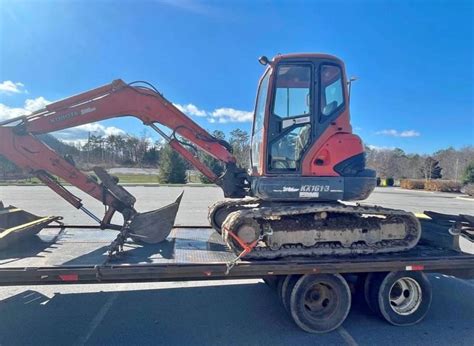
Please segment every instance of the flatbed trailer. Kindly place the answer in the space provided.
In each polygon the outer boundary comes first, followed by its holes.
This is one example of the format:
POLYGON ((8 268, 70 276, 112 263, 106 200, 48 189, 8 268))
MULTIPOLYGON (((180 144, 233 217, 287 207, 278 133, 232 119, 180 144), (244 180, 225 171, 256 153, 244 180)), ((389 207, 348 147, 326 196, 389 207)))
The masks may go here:
POLYGON ((331 330, 340 325, 347 315, 350 307, 350 291, 345 278, 352 276, 358 278, 355 285, 364 291, 365 298, 372 310, 394 324, 403 325, 416 323, 424 317, 431 300, 431 289, 426 282, 423 272, 435 272, 465 278, 474 278, 474 255, 462 252, 459 248, 460 240, 469 243, 468 239, 448 233, 449 223, 432 220, 421 220, 424 235, 418 245, 409 251, 379 255, 301 257, 259 261, 238 260, 234 266, 229 265, 235 260, 235 254, 226 248, 219 234, 209 227, 175 227, 166 241, 158 244, 143 246, 128 242, 119 256, 108 257, 108 246, 118 232, 86 226, 50 227, 15 246, 0 252, 0 286, 13 285, 114 283, 157 281, 214 280, 263 278, 270 286, 276 287, 283 304, 297 324, 303 329, 310 332, 323 332, 331 330), (410 295, 419 295, 419 305, 404 307, 409 310, 384 309, 383 300, 393 306, 393 291, 398 288, 410 295), (324 319, 332 323, 323 325, 312 318, 312 311, 302 311, 300 306, 308 306, 308 298, 319 314, 327 308, 323 303, 330 298, 334 301, 333 308, 324 319), (302 297, 297 292, 312 291, 312 298, 302 297), (421 317, 416 314, 428 303, 426 310, 421 317))

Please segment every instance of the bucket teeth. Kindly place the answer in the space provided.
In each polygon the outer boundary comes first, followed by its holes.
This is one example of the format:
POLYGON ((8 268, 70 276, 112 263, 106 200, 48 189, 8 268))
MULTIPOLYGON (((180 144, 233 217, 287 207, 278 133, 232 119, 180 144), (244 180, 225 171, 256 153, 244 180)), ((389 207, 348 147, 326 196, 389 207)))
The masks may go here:
POLYGON ((151 211, 143 213, 137 213, 132 219, 129 227, 130 231, 130 236, 135 242, 153 244, 161 242, 165 240, 172 230, 182 197, 184 193, 183 191, 174 202, 161 208, 151 211))

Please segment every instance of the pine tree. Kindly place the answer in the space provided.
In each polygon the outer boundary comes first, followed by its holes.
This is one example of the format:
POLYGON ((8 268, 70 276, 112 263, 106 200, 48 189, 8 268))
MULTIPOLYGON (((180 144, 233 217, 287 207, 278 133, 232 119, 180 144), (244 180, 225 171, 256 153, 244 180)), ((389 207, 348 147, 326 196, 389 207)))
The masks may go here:
MULTIPOLYGON (((218 176, 219 176, 223 173, 224 169, 224 168, 223 164, 211 156, 205 153, 201 152, 200 159, 200 160, 218 176)), ((221 140, 225 140, 225 133, 219 130, 215 130, 212 134, 214 137, 221 140)), ((200 178, 201 183, 208 184, 212 182, 205 176, 206 175, 200 174, 199 178, 200 178)))
POLYGON ((240 129, 236 129, 230 132, 230 138, 229 142, 233 149, 233 153, 236 158, 239 165, 244 168, 248 168, 250 164, 250 145, 249 134, 245 131, 240 129))
POLYGON ((442 177, 441 172, 442 169, 439 165, 439 161, 436 160, 430 156, 428 156, 425 160, 421 169, 423 176, 426 180, 436 179, 440 179, 442 177))
POLYGON ((474 182, 474 161, 471 161, 466 167, 463 176, 463 183, 466 184, 473 184, 474 182))
POLYGON ((186 183, 186 164, 182 157, 167 144, 160 152, 160 172, 158 176, 160 183, 186 183))

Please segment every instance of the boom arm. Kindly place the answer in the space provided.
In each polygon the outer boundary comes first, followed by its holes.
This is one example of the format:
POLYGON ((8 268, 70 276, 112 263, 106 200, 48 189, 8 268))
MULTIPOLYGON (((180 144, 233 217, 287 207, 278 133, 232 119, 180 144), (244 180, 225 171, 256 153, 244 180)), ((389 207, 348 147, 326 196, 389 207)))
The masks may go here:
POLYGON ((48 173, 58 176, 107 205, 111 210, 102 222, 109 222, 114 210, 125 212, 133 209, 134 198, 119 187, 110 185, 106 188, 81 172, 70 163, 36 138, 35 135, 51 132, 111 118, 125 116, 134 116, 163 136, 171 146, 208 178, 222 187, 226 196, 231 197, 243 196, 245 187, 245 174, 236 165, 236 161, 227 142, 215 138, 184 114, 155 89, 142 86, 133 86, 120 80, 116 80, 111 83, 100 87, 50 104, 32 114, 0 123, 0 153, 19 166, 32 172, 55 191, 77 208, 83 208, 80 200, 56 183, 48 173), (178 134, 215 158, 226 164, 226 172, 219 178, 176 138, 175 134, 178 134), (157 127, 156 123, 162 124, 173 131, 170 137, 157 127), (5 126, 19 121, 17 126, 5 126))
POLYGON ((37 111, 27 117, 24 124, 26 132, 33 134, 47 133, 111 118, 131 115, 142 120, 145 125, 151 125, 155 123, 159 123, 168 127, 217 159, 225 163, 236 163, 235 157, 231 154, 228 146, 222 141, 215 138, 184 114, 157 91, 147 87, 134 87, 120 80, 116 80, 111 83, 95 89, 65 99, 48 105, 43 109, 37 111))

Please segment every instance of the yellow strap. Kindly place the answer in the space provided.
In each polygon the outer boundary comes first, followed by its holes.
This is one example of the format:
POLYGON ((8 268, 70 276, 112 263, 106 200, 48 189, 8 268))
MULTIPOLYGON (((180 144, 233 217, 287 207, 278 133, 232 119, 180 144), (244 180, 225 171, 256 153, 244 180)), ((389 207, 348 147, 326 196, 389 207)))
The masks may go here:
POLYGON ((431 219, 431 218, 423 213, 415 213, 415 215, 417 218, 424 219, 431 219))
POLYGON ((0 234, 0 239, 4 238, 6 236, 11 233, 23 230, 24 229, 29 228, 36 225, 44 222, 52 218, 50 217, 44 217, 40 219, 39 219, 23 224, 13 227, 7 229, 0 234))
POLYGON ((22 211, 22 209, 16 208, 5 208, 2 210, 0 210, 0 215, 4 214, 8 214, 9 213, 22 211))

